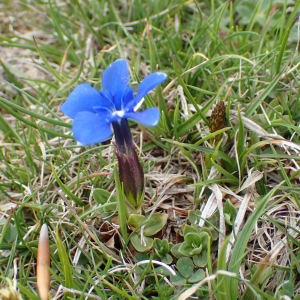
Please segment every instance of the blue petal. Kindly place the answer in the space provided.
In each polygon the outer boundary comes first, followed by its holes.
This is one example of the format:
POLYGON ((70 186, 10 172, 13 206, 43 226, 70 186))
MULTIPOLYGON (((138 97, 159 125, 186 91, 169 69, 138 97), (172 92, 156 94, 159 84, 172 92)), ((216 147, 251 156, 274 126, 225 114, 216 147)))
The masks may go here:
POLYGON ((93 107, 98 106, 96 107, 102 106, 110 109, 111 105, 110 101, 99 94, 99 92, 88 84, 84 83, 76 87, 67 99, 67 100, 61 107, 61 111, 66 115, 74 119, 75 116, 80 112, 86 111, 93 112, 93 107))
POLYGON ((81 144, 86 145, 96 144, 106 140, 112 136, 112 130, 108 121, 105 114, 95 114, 90 112, 81 112, 77 113, 74 119, 73 126, 73 132, 76 140, 80 142, 81 144))
POLYGON ((133 88, 130 86, 131 87, 127 87, 123 95, 122 100, 122 109, 124 109, 128 103, 132 100, 133 100, 134 96, 133 92, 133 88))
POLYGON ((115 106, 117 110, 121 110, 121 100, 124 92, 128 84, 129 80, 129 75, 127 65, 127 61, 125 60, 121 60, 121 59, 112 63, 104 72, 102 76, 102 83, 103 91, 110 94, 113 99, 115 106))
POLYGON ((153 107, 141 112, 126 112, 123 117, 124 118, 126 118, 134 120, 139 123, 145 126, 156 126, 158 123, 160 118, 160 114, 158 109, 154 107, 153 107))
POLYGON ((126 109, 128 111, 133 111, 135 106, 140 102, 142 98, 146 96, 149 91, 150 91, 167 79, 167 75, 163 73, 153 73, 149 75, 140 83, 136 97, 131 101, 127 104, 126 109))

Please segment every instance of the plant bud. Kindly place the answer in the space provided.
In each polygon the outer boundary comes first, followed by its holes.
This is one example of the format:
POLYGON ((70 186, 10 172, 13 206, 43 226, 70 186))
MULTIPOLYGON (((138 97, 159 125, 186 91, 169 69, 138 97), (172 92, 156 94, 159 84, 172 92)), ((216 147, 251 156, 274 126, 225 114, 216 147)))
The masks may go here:
POLYGON ((43 225, 40 232, 40 237, 38 246, 37 263, 37 268, 36 266, 37 274, 37 285, 39 294, 42 300, 48 300, 48 295, 50 287, 50 272, 47 266, 49 267, 50 265, 50 251, 49 244, 48 229, 46 224, 43 224, 43 225))

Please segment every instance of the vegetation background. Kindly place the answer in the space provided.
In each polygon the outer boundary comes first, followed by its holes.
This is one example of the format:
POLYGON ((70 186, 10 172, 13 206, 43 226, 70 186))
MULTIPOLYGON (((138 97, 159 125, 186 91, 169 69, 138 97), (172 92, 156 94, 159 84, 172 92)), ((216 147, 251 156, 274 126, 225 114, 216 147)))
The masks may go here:
POLYGON ((0 274, 3 285, 6 278, 15 279, 23 299, 37 299, 35 265, 39 232, 42 224, 47 223, 50 233, 51 265, 51 294, 52 299, 272 299, 299 299, 300 252, 299 229, 300 204, 299 195, 300 106, 299 101, 299 1, 281 0, 224 1, 132 0, 109 1, 105 0, 2 0, 0 4, 0 77, 1 82, 0 99, 0 210, 0 274), (71 120, 60 112, 60 107, 77 84, 87 82, 101 90, 101 75, 107 66, 118 58, 128 59, 133 87, 148 74, 157 70, 167 73, 168 80, 148 96, 143 107, 156 105, 161 110, 161 121, 157 127, 147 129, 132 123, 132 131, 138 152, 144 167, 146 186, 144 209, 146 214, 156 211, 168 214, 167 227, 155 237, 168 240, 167 254, 171 257, 170 265, 178 274, 170 275, 157 240, 146 252, 138 251, 120 237, 115 203, 120 195, 116 192, 113 170, 117 162, 111 142, 87 148, 77 145, 72 136, 71 120), (208 247, 203 265, 192 257, 179 257, 174 246, 185 239, 184 229, 186 224, 204 226, 214 242, 208 247), (209 131, 209 119, 216 104, 223 101, 226 105, 226 127, 216 134, 209 131), (144 265, 137 262, 152 258, 162 261, 160 266, 149 261, 144 265))

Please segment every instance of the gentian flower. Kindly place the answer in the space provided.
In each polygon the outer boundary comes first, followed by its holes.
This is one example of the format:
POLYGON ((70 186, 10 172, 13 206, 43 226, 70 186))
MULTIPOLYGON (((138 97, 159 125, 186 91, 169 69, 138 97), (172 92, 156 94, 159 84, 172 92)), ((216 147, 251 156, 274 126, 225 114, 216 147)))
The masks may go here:
POLYGON ((120 179, 124 186, 124 191, 128 200, 134 209, 138 210, 142 204, 144 192, 144 173, 135 150, 128 122, 128 118, 146 126, 155 126, 159 123, 160 114, 157 108, 153 107, 147 109, 141 112, 136 112, 142 103, 144 98, 148 92, 163 82, 167 78, 166 74, 157 72, 149 75, 140 83, 136 96, 134 97, 133 87, 128 87, 129 79, 129 75, 126 60, 117 60, 110 65, 104 72, 102 78, 102 83, 103 91, 98 91, 87 84, 82 84, 75 88, 61 108, 62 112, 73 119, 73 132, 77 141, 84 145, 88 145, 98 143, 106 140, 110 138, 114 132, 118 152, 116 153, 119 163, 119 173, 120 179))
POLYGON ((61 111, 68 116, 73 119, 73 134, 77 141, 84 145, 95 144, 109 139, 112 135, 112 129, 110 125, 123 119, 130 119, 146 126, 157 126, 160 116, 158 109, 153 107, 141 112, 135 111, 140 105, 147 93, 168 78, 165 73, 153 73, 147 76, 140 84, 136 95, 134 98, 133 87, 128 87, 129 79, 129 75, 126 60, 117 60, 110 65, 104 72, 102 78, 102 83, 103 91, 98 91, 86 83, 82 84, 75 88, 66 101, 61 107, 61 111))

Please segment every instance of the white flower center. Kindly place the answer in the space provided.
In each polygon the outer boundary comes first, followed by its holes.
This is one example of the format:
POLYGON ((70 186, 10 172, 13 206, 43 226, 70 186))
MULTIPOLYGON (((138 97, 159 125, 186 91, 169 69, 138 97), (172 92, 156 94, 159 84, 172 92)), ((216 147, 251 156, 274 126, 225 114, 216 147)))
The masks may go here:
POLYGON ((118 115, 119 117, 123 117, 124 115, 124 111, 122 110, 118 110, 120 111, 115 111, 111 114, 114 115, 118 115))

